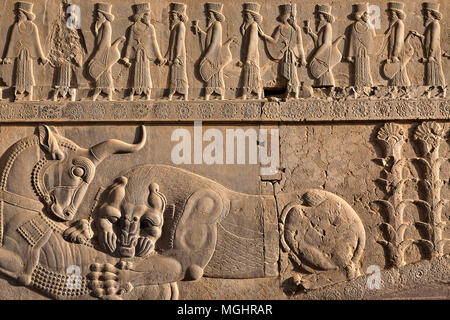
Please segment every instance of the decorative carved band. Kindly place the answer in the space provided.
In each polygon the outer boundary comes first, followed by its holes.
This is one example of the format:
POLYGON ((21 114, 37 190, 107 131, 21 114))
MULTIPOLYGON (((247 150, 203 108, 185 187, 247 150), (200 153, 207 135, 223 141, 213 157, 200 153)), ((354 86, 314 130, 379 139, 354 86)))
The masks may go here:
POLYGON ((0 104, 0 123, 25 122, 66 122, 93 121, 97 122, 106 121, 110 122, 133 121, 155 121, 160 122, 201 120, 206 121, 341 121, 364 120, 379 120, 448 119, 450 115, 450 101, 446 99, 424 99, 398 100, 383 99, 379 100, 358 100, 328 101, 317 99, 292 100, 285 102, 193 102, 187 103, 163 102, 102 102, 54 103, 50 104, 45 102, 0 104))

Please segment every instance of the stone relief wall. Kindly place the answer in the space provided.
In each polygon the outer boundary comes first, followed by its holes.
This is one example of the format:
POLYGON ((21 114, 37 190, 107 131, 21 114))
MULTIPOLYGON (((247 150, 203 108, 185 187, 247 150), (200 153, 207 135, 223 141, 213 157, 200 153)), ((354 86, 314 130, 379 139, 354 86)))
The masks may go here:
POLYGON ((446 75, 449 65, 447 2, 384 2, 358 3, 350 1, 329 4, 300 1, 287 4, 275 2, 200 2, 196 1, 147 3, 62 0, 19 2, 7 0, 2 14, 0 46, 4 47, 0 68, 0 298, 7 299, 366 299, 418 297, 448 298, 450 242, 449 102, 446 75), (269 151, 263 164, 261 150, 269 151), (269 160, 278 162, 268 171, 269 160), (259 162, 252 158, 252 150, 258 154, 259 162))

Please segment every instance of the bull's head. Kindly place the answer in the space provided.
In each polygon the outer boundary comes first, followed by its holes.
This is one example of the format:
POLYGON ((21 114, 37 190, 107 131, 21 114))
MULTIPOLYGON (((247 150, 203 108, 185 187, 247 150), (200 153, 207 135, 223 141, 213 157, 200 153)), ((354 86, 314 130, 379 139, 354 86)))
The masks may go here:
POLYGON ((39 139, 40 145, 47 151, 48 156, 36 165, 33 176, 33 182, 39 194, 45 203, 48 214, 53 216, 62 221, 69 221, 73 219, 84 197, 89 185, 92 181, 95 175, 96 168, 104 159, 113 154, 126 153, 133 153, 142 149, 147 140, 145 127, 141 126, 142 135, 140 141, 136 144, 129 144, 119 140, 111 139, 100 143, 88 149, 78 147, 74 143, 59 135, 55 128, 50 128, 46 126, 39 126, 39 139))

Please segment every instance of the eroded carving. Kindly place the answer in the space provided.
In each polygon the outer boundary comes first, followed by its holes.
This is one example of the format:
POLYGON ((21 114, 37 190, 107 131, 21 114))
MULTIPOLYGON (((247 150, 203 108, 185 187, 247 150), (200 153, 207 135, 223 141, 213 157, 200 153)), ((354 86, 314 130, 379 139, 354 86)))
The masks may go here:
POLYGON ((335 81, 332 69, 342 60, 342 55, 338 48, 340 41, 344 40, 346 36, 340 36, 333 42, 333 29, 332 24, 335 20, 335 18, 331 13, 332 9, 330 5, 316 5, 316 23, 317 33, 314 33, 309 25, 309 21, 306 22, 305 32, 312 37, 316 48, 312 59, 309 64, 309 69, 312 75, 316 80, 316 84, 319 86, 335 86, 335 81))
POLYGON ((168 62, 170 67, 169 78, 169 100, 172 100, 175 94, 179 94, 183 96, 184 100, 188 100, 189 92, 189 88, 186 67, 186 47, 185 43, 186 37, 186 23, 188 20, 186 13, 186 5, 178 3, 171 3, 170 12, 170 32, 169 49, 168 56, 169 54, 168 62))
POLYGON ((114 85, 114 81, 112 75, 112 66, 118 62, 120 58, 120 52, 118 46, 125 41, 125 37, 121 37, 112 43, 112 26, 111 24, 114 20, 114 16, 111 12, 112 8, 112 4, 102 3, 97 3, 95 9, 95 22, 94 26, 95 42, 95 52, 88 66, 89 75, 95 80, 95 90, 92 98, 94 102, 102 93, 106 94, 109 101, 113 101, 114 85))
POLYGON ((205 3, 205 11, 207 22, 206 30, 204 31, 200 28, 197 21, 193 21, 193 32, 199 36, 203 56, 200 61, 199 70, 200 75, 205 84, 205 100, 209 100, 212 94, 217 94, 221 100, 225 100, 225 85, 223 71, 226 66, 232 61, 232 55, 230 50, 230 46, 234 39, 233 37, 222 44, 222 24, 225 20, 225 16, 222 14, 223 4, 213 3, 205 3))
POLYGON ((370 63, 371 64, 370 58, 373 48, 372 48, 375 35, 375 31, 369 23, 368 18, 369 20, 368 3, 358 4, 353 5, 353 12, 351 16, 354 21, 350 27, 349 38, 349 50, 347 58, 348 61, 353 64, 354 69, 353 74, 354 78, 353 81, 353 85, 358 88, 371 87, 373 86, 370 63))
POLYGON ((150 20, 150 3, 138 4, 132 6, 134 14, 130 19, 134 22, 129 30, 129 36, 125 51, 125 55, 123 59, 124 63, 129 67, 133 66, 132 88, 130 94, 130 100, 133 101, 135 95, 145 95, 147 100, 151 100, 151 91, 153 87, 150 69, 151 62, 154 60, 156 64, 161 66, 168 62, 162 56, 157 42, 155 29, 150 20))
POLYGON ((301 33, 301 29, 296 22, 297 12, 296 4, 279 5, 279 15, 277 19, 279 23, 273 32, 271 36, 267 35, 259 28, 260 35, 265 41, 270 57, 279 63, 278 73, 286 88, 286 99, 293 93, 295 98, 300 98, 301 83, 298 77, 297 67, 306 66, 306 58, 303 46, 303 42, 301 33))
POLYGON ((15 69, 13 77, 15 100, 21 100, 27 96, 29 101, 33 100, 33 89, 35 82, 33 64, 33 60, 37 59, 44 65, 48 62, 41 45, 38 28, 33 21, 36 17, 32 10, 34 5, 27 2, 17 2, 15 10, 16 16, 16 22, 13 24, 9 41, 6 45, 6 53, 2 63, 9 64, 15 61, 15 69))
POLYGON ((261 7, 260 4, 254 3, 244 3, 242 12, 243 18, 243 23, 240 28, 240 30, 242 37, 242 45, 241 60, 238 65, 242 67, 241 81, 242 93, 242 98, 245 100, 254 93, 256 94, 258 99, 263 99, 263 89, 261 75, 259 48, 259 34, 260 24, 263 19, 259 12, 261 7))

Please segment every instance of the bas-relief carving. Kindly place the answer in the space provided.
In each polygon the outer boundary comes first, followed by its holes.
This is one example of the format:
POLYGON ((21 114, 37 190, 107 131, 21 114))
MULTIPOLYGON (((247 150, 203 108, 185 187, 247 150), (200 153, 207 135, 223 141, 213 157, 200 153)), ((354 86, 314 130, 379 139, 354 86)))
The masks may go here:
POLYGON ((359 260, 364 250, 365 236, 364 228, 357 214, 342 198, 322 190, 308 190, 274 196, 250 195, 234 192, 213 181, 177 168, 160 165, 146 165, 138 167, 115 179, 109 187, 99 190, 89 220, 77 219, 77 210, 94 178, 97 165, 112 154, 138 152, 146 143, 146 130, 142 126, 140 142, 133 144, 111 139, 87 149, 78 146, 58 133, 54 127, 40 126, 35 135, 22 139, 8 149, 2 158, 1 187, 1 228, 0 270, 3 275, 13 278, 21 285, 29 287, 54 298, 80 297, 87 294, 104 299, 114 299, 123 297, 135 287, 157 285, 172 289, 172 297, 176 297, 178 281, 198 280, 203 277, 240 279, 278 276, 278 249, 280 238, 285 250, 289 250, 291 258, 309 273, 319 276, 328 270, 337 270, 351 279, 359 275, 359 260), (81 287, 74 289, 67 287, 65 272, 73 264, 81 268, 81 287), (324 214, 329 216, 330 224, 320 225, 324 229, 322 236, 313 236, 318 230, 308 229, 309 222, 324 214), (278 212, 282 212, 280 219, 282 228, 281 239, 278 229, 278 212))
POLYGON ((445 139, 445 130, 438 122, 424 122, 416 128, 413 139, 419 144, 419 153, 417 157, 407 158, 403 156, 403 148, 408 139, 407 132, 403 126, 393 123, 387 123, 379 130, 377 137, 383 144, 385 148, 385 157, 378 159, 384 168, 382 172, 383 176, 377 180, 386 194, 386 199, 376 200, 386 220, 380 226, 386 234, 386 240, 380 238, 379 242, 387 249, 388 265, 399 267, 405 266, 405 251, 413 244, 424 247, 429 258, 438 257, 444 255, 444 246, 448 240, 443 231, 446 225, 442 213, 449 199, 443 199, 441 190, 444 185, 441 175, 442 164, 450 159, 441 156, 439 150, 440 146, 445 139), (422 220, 412 222, 404 220, 405 212, 408 206, 416 206, 418 210, 422 210, 426 214, 422 220), (419 198, 414 199, 404 197, 406 187, 409 182, 417 184, 419 198), (421 239, 410 239, 405 237, 408 228, 424 228, 425 234, 421 239), (411 164, 417 164, 421 169, 418 176, 405 175, 407 166, 411 164))
MULTIPOLYGON (((121 174, 98 191, 89 217, 81 220, 78 208, 95 177, 96 168, 105 154, 136 152, 143 148, 146 140, 145 127, 136 146, 113 139, 89 149, 79 147, 49 126, 40 126, 34 136, 23 139, 8 150, 3 157, 0 203, 1 232, 0 271, 4 277, 16 279, 16 283, 52 298, 75 298, 128 299, 141 288, 151 288, 146 298, 178 299, 180 283, 213 279, 239 281, 275 276, 303 299, 365 297, 365 260, 375 245, 385 252, 386 268, 381 274, 394 279, 399 272, 401 282, 427 283, 416 272, 429 272, 432 281, 446 278, 432 270, 445 269, 448 245, 447 208, 447 185, 444 177, 446 126, 441 122, 426 121, 416 127, 388 122, 375 135, 385 147, 385 156, 374 161, 384 169, 376 184, 382 191, 369 206, 379 220, 381 234, 374 238, 375 225, 367 224, 345 200, 325 190, 300 190, 289 194, 250 195, 230 190, 216 182, 174 167, 145 164, 121 174), (67 268, 74 264, 81 266, 80 287, 68 288, 67 268), (417 247, 422 255, 418 264, 411 265, 412 251, 417 247), (412 222, 408 214, 412 207, 419 212, 419 218, 412 222), (416 156, 405 155, 406 148, 413 148, 416 156), (412 195, 410 184, 416 184, 416 195, 412 195)), ((4 63, 14 62, 14 95, 16 100, 34 100, 33 88, 40 81, 33 74, 33 60, 39 58, 54 68, 55 77, 49 97, 54 100, 69 98, 72 102, 17 102, 0 104, 0 119, 4 122, 30 121, 63 122, 96 121, 175 121, 180 120, 237 121, 309 121, 412 120, 449 119, 444 70, 448 54, 441 50, 441 13, 437 3, 422 3, 425 32, 407 31, 412 14, 400 2, 388 2, 386 10, 389 24, 384 35, 376 35, 369 25, 366 4, 355 5, 347 36, 332 33, 346 23, 337 8, 322 3, 315 7, 316 30, 312 30, 307 19, 301 28, 295 20, 313 16, 290 4, 280 5, 275 30, 269 35, 265 35, 262 16, 267 4, 247 3, 238 6, 243 21, 233 24, 228 20, 227 4, 205 3, 206 30, 193 21, 194 36, 186 31, 187 15, 199 15, 202 5, 167 3, 162 23, 153 19, 159 7, 146 3, 129 5, 131 25, 126 33, 116 32, 117 17, 124 17, 113 4, 99 3, 94 6, 94 48, 90 53, 84 41, 87 30, 64 28, 65 20, 73 15, 66 11, 68 2, 62 0, 59 13, 51 25, 48 49, 40 45, 43 35, 33 22, 33 5, 23 2, 16 4, 17 21, 10 30, 34 25, 30 41, 16 57, 5 57, 4 63), (195 100, 192 90, 196 85, 187 70, 189 61, 198 60, 197 78, 204 82, 204 99, 218 96, 218 101, 176 102, 177 98, 195 100), (349 88, 336 85, 342 75, 334 72, 347 50, 340 47, 343 39, 349 52, 353 79, 349 88), (265 93, 268 84, 261 61, 268 57, 278 78, 269 83, 282 87, 284 102, 265 93), (225 70, 232 67, 233 54, 239 52, 237 81, 230 85, 241 100, 259 99, 264 101, 224 101, 231 82, 225 70), (420 38, 423 50, 424 86, 410 85, 417 70, 410 69, 416 55, 422 55, 413 37, 420 38), (83 71, 91 77, 94 101, 103 93, 108 101, 90 103, 77 78, 83 71), (168 82, 162 95, 153 84, 154 70, 168 82), (129 77, 128 85, 123 89, 113 74, 113 66, 122 68, 119 76, 129 77), (198 35, 202 55, 191 57, 189 49, 198 35), (389 86, 377 86, 374 66, 379 67, 389 86), (315 89, 302 83, 302 66, 307 67, 315 89), (235 35, 243 36, 239 51, 230 46, 237 39, 235 35), (313 39, 313 48, 306 46, 306 34, 313 39), (374 58, 372 49, 379 50, 380 60, 374 58), (43 56, 31 54, 32 50, 43 51, 43 56), (384 45, 371 48, 381 38, 384 45), (165 30, 168 41, 159 36, 165 30), (152 102, 127 100, 168 100, 152 102)), ((11 31, 5 53, 17 42, 23 45, 22 34, 11 31)), ((273 20, 277 12, 272 16, 264 16, 264 22, 273 20)))
POLYGON ((17 2, 15 7, 16 21, 12 26, 11 33, 7 47, 6 53, 3 59, 3 64, 15 63, 14 80, 14 93, 15 99, 21 99, 27 96, 29 101, 33 100, 33 89, 35 82, 33 64, 33 59, 38 59, 42 64, 46 64, 48 61, 43 52, 40 40, 38 27, 33 21, 36 17, 33 11, 33 4, 25 2, 17 2))
POLYGON ((221 100, 225 100, 225 86, 223 70, 232 60, 232 55, 229 47, 235 38, 230 39, 223 43, 222 41, 223 32, 223 28, 222 24, 225 20, 225 16, 222 14, 223 4, 213 3, 205 3, 205 12, 207 24, 205 31, 200 28, 196 20, 193 24, 193 33, 198 34, 203 54, 199 66, 199 71, 201 78, 205 84, 205 100, 209 100, 212 94, 217 94, 221 100))
MULTIPOLYGON (((377 91, 383 91, 383 86, 375 84, 372 65, 380 65, 381 74, 388 80, 388 98, 409 98, 412 90, 407 68, 415 52, 411 39, 413 35, 421 39, 423 51, 424 75, 423 85, 427 87, 426 95, 431 98, 433 90, 438 90, 444 99, 446 95, 446 81, 441 58, 447 55, 441 49, 441 21, 443 17, 438 3, 425 2, 421 5, 425 29, 423 35, 416 31, 406 32, 408 20, 404 2, 387 2, 388 28, 380 40, 371 24, 367 3, 353 5, 353 13, 346 18, 354 21, 348 28, 347 33, 333 39, 334 19, 331 5, 318 3, 314 12, 317 24, 316 33, 312 30, 307 19, 303 28, 297 24, 299 14, 296 4, 280 4, 277 18, 278 24, 270 36, 264 32, 262 25, 261 5, 257 3, 242 3, 243 22, 228 41, 223 42, 225 22, 224 3, 205 3, 206 29, 202 31, 197 20, 193 22, 192 30, 200 39, 201 54, 195 67, 199 77, 204 83, 204 95, 206 100, 215 95, 220 99, 225 100, 225 91, 235 89, 236 97, 264 99, 264 88, 285 90, 284 97, 303 98, 309 97, 334 98, 336 92, 332 90, 322 97, 319 88, 334 87, 336 83, 333 70, 341 61, 340 41, 346 39, 346 60, 351 63, 349 78, 351 89, 338 88, 348 96, 377 98, 377 91), (242 68, 240 77, 234 84, 226 83, 228 77, 224 77, 224 70, 233 60, 230 44, 237 42, 239 32, 242 36, 240 59, 237 64, 242 68), (260 67, 260 39, 264 46, 264 54, 277 65, 276 74, 269 82, 262 79, 268 66, 260 67), (298 67, 308 66, 309 75, 315 82, 315 91, 308 84, 310 78, 300 79, 298 67), (302 32, 312 36, 314 47, 311 52, 305 52, 302 32), (384 49, 388 49, 386 59, 382 61, 374 58, 384 54, 384 49), (378 40, 385 42, 378 51, 374 46, 378 40), (305 60, 310 53, 310 62, 305 60)), ((136 95, 150 100, 154 87, 152 79, 153 65, 162 66, 167 63, 169 67, 160 69, 168 79, 166 93, 154 97, 162 100, 165 94, 171 101, 177 94, 187 101, 190 87, 187 70, 186 42, 193 40, 186 37, 187 5, 182 3, 169 3, 168 8, 169 16, 166 22, 169 27, 168 48, 166 56, 161 55, 157 30, 150 18, 152 14, 149 3, 130 4, 133 14, 130 19, 133 23, 125 34, 113 42, 112 33, 115 26, 114 5, 107 3, 98 3, 93 7, 94 17, 93 29, 94 45, 92 52, 88 52, 84 43, 84 30, 73 27, 76 17, 75 12, 67 12, 71 7, 69 2, 61 1, 59 15, 53 25, 49 43, 42 47, 38 28, 34 21, 33 4, 25 2, 16 2, 17 21, 12 27, 6 46, 3 63, 8 64, 15 60, 13 76, 14 98, 19 99, 25 97, 34 101, 33 89, 35 85, 33 60, 38 59, 44 64, 48 61, 55 69, 53 100, 69 96, 71 100, 86 100, 86 94, 80 92, 73 70, 79 68, 87 72, 75 72, 81 76, 88 75, 94 88, 92 99, 96 100, 103 92, 109 101, 116 100, 115 91, 133 100, 136 95), (117 77, 124 77, 129 73, 129 88, 115 87, 112 69, 121 57, 123 51, 122 61, 129 69, 122 70, 117 77), (89 55, 90 60, 84 65, 84 57, 89 55), (49 61, 44 53, 49 51, 49 61)))
POLYGON ((133 5, 133 10, 134 14, 131 18, 133 23, 129 30, 129 35, 125 51, 124 63, 129 67, 133 66, 132 87, 129 100, 133 101, 135 95, 145 95, 147 100, 151 100, 151 91, 153 87, 150 70, 151 61, 155 61, 156 65, 163 65, 167 62, 162 56, 157 42, 155 29, 153 25, 150 21, 150 3, 133 5))

